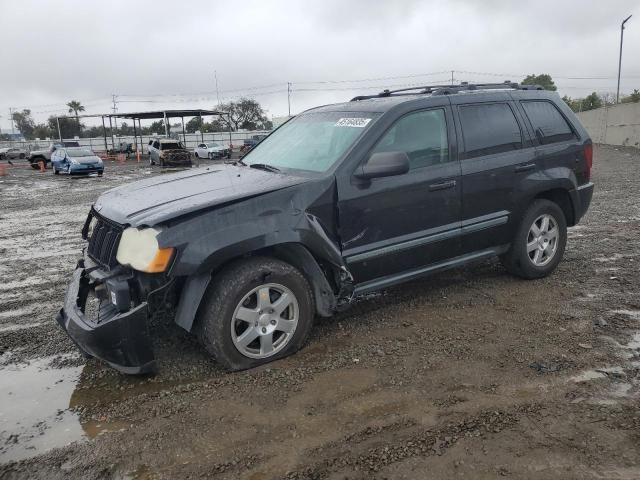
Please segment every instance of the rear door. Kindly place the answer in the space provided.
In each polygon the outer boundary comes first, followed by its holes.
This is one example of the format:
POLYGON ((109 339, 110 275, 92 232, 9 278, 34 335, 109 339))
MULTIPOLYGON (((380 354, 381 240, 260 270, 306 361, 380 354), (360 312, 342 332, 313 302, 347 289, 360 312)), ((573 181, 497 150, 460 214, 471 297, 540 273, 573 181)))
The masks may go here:
POLYGON ((582 162, 583 146, 576 141, 578 137, 570 123, 552 101, 545 99, 536 99, 534 100, 523 100, 519 102, 525 118, 529 122, 535 137, 533 141, 536 145, 537 161, 540 169, 545 170, 556 168, 565 168, 573 171, 576 176, 580 177, 584 172, 584 167, 582 162))
POLYGON ((344 256, 360 290, 364 291, 392 283, 403 276, 447 258, 454 257, 459 254, 460 190, 460 166, 455 155, 455 130, 448 100, 446 105, 411 111, 400 116, 379 136, 372 149, 364 152, 361 164, 375 152, 405 152, 409 156, 411 167, 407 174, 361 181, 347 177, 339 181, 339 203, 340 233, 344 256))
POLYGON ((535 150, 526 131, 521 117, 516 107, 506 94, 494 94, 484 100, 465 104, 465 99, 452 97, 452 103, 458 103, 455 107, 456 125, 459 130, 462 185, 462 251, 466 253, 490 249, 510 243, 515 226, 519 220, 514 215, 517 206, 516 191, 521 176, 535 170, 535 150))

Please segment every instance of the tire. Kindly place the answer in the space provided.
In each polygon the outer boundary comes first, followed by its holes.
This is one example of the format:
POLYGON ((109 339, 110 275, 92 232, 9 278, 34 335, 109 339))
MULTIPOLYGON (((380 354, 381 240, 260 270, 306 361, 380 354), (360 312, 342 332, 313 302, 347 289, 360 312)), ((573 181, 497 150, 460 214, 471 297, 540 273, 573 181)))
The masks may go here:
POLYGON ((37 158, 30 162, 31 167, 35 170, 39 170, 40 169, 39 162, 43 161, 42 160, 42 159, 37 158))
POLYGON ((199 156, 197 152, 196 151, 195 154, 195 158, 197 158, 198 160, 199 156))
POLYGON ((276 259, 265 257, 255 257, 233 263, 215 276, 206 293, 197 315, 195 329, 199 339, 205 348, 224 368, 234 371, 252 368, 287 356, 299 350, 307 340, 313 324, 315 308, 311 289, 305 277, 291 265, 276 259), (278 300, 287 292, 287 307, 278 315, 278 300), (248 333, 251 339, 245 346, 240 345, 242 335, 248 333), (239 320, 239 309, 245 310, 241 316, 249 320, 239 320), (267 347, 262 346, 272 344, 273 351, 269 353, 267 347), (292 329, 288 334, 279 328, 292 329), (259 298, 266 298, 261 305, 259 298), (262 294, 266 291, 269 293, 268 297, 262 294))
POLYGON ((4 154, 0 154, 0 160, 5 160, 5 156, 4 154))
POLYGON ((20 153, 19 156, 20 159, 24 159, 25 158, 25 154, 24 153, 20 153))
POLYGON ((53 172, 55 175, 59 175, 60 172, 58 170, 55 166, 56 165, 52 166, 53 172))
POLYGON ((537 279, 549 275, 557 266, 562 259, 566 247, 567 233, 566 218, 561 208, 554 202, 544 199, 537 199, 529 206, 524 215, 509 250, 500 258, 508 272, 525 279, 537 279), (535 236, 534 221, 539 233, 545 217, 549 223, 548 232, 535 236), (555 241, 553 235, 554 227, 556 232, 555 241))

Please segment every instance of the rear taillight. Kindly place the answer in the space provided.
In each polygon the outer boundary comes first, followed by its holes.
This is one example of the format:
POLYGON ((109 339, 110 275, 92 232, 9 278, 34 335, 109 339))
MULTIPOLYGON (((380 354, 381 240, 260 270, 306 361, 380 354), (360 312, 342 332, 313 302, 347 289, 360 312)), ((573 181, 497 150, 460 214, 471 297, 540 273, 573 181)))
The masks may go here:
POLYGON ((586 144, 584 148, 584 154, 586 166, 586 176, 587 180, 590 180, 592 166, 593 160, 593 146, 590 142, 590 144, 586 144))

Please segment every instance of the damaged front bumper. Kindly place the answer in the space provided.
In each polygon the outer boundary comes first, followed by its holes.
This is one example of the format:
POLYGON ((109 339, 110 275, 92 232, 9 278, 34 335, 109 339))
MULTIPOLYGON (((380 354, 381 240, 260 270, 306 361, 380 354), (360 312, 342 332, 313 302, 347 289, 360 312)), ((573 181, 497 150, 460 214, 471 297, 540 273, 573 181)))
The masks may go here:
MULTIPOLYGON (((103 286, 105 280, 91 275, 92 269, 85 269, 82 259, 73 274, 72 280, 68 287, 63 307, 58 314, 56 320, 84 354, 104 361, 119 371, 126 374, 142 374, 155 372, 156 366, 148 325, 149 309, 146 301, 124 312, 120 311, 117 306, 107 300, 100 301, 98 319, 88 318, 85 314, 87 302, 90 293, 103 286)), ((109 292, 113 297, 115 292, 109 292)))

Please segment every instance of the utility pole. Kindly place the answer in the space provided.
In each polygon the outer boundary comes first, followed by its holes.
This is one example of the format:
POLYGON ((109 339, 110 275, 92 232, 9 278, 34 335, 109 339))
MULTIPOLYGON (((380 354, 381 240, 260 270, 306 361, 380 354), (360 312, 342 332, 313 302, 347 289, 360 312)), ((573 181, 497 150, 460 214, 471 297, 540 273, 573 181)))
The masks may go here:
POLYGON ((10 117, 9 117, 11 124, 12 135, 15 135, 14 124, 13 112, 13 108, 10 107, 9 109, 10 117))
POLYGON ((291 117, 291 104, 290 100, 291 92, 291 82, 287 82, 287 87, 288 105, 288 116, 291 117))
POLYGON ((622 21, 621 26, 620 40, 619 63, 617 85, 616 103, 619 103, 620 86, 621 68, 622 55, 623 41, 623 36, 625 27, 625 23, 633 16, 629 15, 627 18, 622 21))
POLYGON ((214 76, 215 80, 216 92, 218 106, 219 108, 220 102, 219 92, 218 87, 217 72, 218 71, 214 70, 214 76))
POLYGON ((117 112, 117 95, 113 94, 112 95, 112 99, 113 105, 112 109, 113 109, 114 118, 115 132, 113 131, 111 132, 112 136, 112 144, 113 146, 113 142, 114 132, 117 136, 117 117, 114 116, 117 112))
POLYGON ((451 70, 451 85, 455 84, 454 83, 454 70, 451 70))

